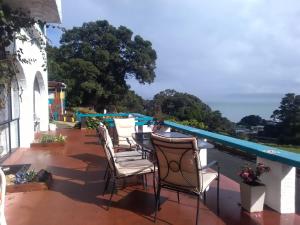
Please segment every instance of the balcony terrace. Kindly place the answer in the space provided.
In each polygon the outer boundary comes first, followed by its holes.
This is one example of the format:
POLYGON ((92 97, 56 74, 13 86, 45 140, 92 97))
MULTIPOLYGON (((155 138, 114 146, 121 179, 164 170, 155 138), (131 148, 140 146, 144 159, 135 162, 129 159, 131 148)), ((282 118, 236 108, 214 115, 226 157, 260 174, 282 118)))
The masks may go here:
MULTIPOLYGON (((106 163, 104 154, 95 132, 88 130, 64 129, 56 131, 68 137, 65 146, 60 147, 33 149, 19 149, 3 162, 2 165, 23 164, 30 164, 35 170, 45 169, 53 174, 53 184, 48 191, 37 191, 22 193, 7 193, 6 198, 5 213, 8 225, 26 225, 83 224, 87 225, 98 224, 153 224, 154 208, 155 201, 151 183, 145 191, 142 185, 136 184, 127 185, 119 188, 118 193, 113 197, 111 209, 107 210, 109 194, 102 195, 105 183, 103 179, 106 163)), ((299 192, 296 204, 296 213, 281 214, 266 206, 262 213, 248 213, 242 210, 239 204, 240 200, 239 185, 236 181, 227 177, 231 173, 229 167, 242 163, 244 159, 236 158, 215 149, 207 151, 208 161, 218 158, 221 163, 220 199, 220 215, 216 214, 215 188, 214 184, 209 188, 213 189, 207 193, 207 204, 200 203, 200 224, 217 225, 226 224, 238 225, 257 224, 267 224, 295 225, 300 224, 299 192)), ((196 199, 192 197, 181 194, 181 201, 178 205, 176 193, 162 190, 162 205, 156 224, 194 224, 196 212, 196 199)), ((176 128, 175 124, 168 124, 176 128)), ((178 131, 184 127, 177 127, 178 131)), ((297 185, 299 190, 299 178, 297 185)))

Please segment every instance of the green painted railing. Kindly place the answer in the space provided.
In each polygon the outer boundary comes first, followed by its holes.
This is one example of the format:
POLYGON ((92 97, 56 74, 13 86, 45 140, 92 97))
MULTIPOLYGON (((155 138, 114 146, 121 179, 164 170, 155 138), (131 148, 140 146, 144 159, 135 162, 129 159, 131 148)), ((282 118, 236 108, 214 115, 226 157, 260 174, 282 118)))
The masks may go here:
MULTIPOLYGON (((260 144, 223 135, 188 126, 182 125, 174 122, 168 121, 164 121, 164 125, 183 132, 202 138, 206 138, 213 142, 215 142, 247 152, 253 154, 260 157, 275 161, 300 168, 300 154, 290 152, 280 149, 260 144)), ((83 114, 77 113, 77 120, 86 117, 126 117, 131 116, 135 117, 137 126, 141 126, 153 123, 153 117, 147 116, 141 114, 135 113, 125 113, 103 114, 83 114)), ((105 118, 104 120, 109 123, 109 127, 114 127, 113 118, 105 118)))
POLYGON ((152 120, 153 122, 153 117, 147 116, 137 113, 117 113, 99 114, 88 114, 76 113, 76 115, 77 121, 81 121, 82 118, 93 117, 97 117, 101 118, 106 117, 110 117, 102 119, 109 124, 109 127, 113 127, 115 126, 114 124, 113 117, 123 117, 125 118, 130 116, 135 118, 136 120, 136 126, 141 126, 149 124, 152 120))
POLYGON ((164 125, 183 132, 193 134, 191 135, 197 136, 202 138, 206 138, 214 142, 220 143, 227 146, 242 150, 249 153, 254 154, 260 157, 275 161, 300 168, 300 154, 290 152, 280 149, 260 144, 227 136, 203 130, 169 121, 164 121, 164 125))

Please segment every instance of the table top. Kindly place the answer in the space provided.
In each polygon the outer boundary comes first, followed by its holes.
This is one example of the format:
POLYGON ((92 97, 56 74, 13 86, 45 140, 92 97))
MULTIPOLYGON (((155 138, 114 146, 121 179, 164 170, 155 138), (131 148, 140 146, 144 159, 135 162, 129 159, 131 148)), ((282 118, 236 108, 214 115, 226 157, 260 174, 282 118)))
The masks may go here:
MULTIPOLYGON (((151 133, 149 132, 145 132, 147 133, 137 133, 133 134, 133 138, 136 142, 139 145, 147 149, 152 150, 153 150, 153 146, 151 140, 151 133)), ((193 136, 177 132, 157 132, 156 134, 166 137, 171 138, 184 138, 191 137, 193 136)), ((205 141, 202 139, 197 139, 198 143, 198 146, 199 150, 203 149, 207 149, 214 148, 214 145, 205 141)))

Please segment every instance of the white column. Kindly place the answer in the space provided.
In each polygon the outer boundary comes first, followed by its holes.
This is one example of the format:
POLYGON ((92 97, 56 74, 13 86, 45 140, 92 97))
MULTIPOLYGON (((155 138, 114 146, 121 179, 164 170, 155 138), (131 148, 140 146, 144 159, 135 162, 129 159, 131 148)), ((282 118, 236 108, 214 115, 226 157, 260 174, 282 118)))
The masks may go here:
POLYGON ((201 165, 202 167, 207 165, 207 149, 202 148, 202 149, 199 150, 199 154, 201 165))
MULTIPOLYGON (((207 149, 205 148, 201 148, 199 154, 201 165, 202 166, 206 166, 207 164, 207 149)), ((204 142, 207 142, 207 139, 203 139, 204 142)))
POLYGON ((30 145, 34 139, 34 132, 33 111, 33 87, 28 85, 24 90, 22 96, 22 102, 20 102, 20 147, 29 147, 30 145))
POLYGON ((296 171, 295 167, 258 157, 257 158, 257 162, 265 165, 270 167, 271 171, 261 176, 261 180, 266 186, 266 195, 265 204, 277 211, 281 213, 295 213, 296 183, 296 171))

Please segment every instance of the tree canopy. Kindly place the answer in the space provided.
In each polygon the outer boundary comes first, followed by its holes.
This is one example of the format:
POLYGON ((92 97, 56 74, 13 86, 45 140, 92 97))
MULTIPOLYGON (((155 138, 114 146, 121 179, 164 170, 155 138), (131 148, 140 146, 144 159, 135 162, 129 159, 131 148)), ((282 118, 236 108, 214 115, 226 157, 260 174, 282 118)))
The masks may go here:
POLYGON ((279 121, 278 125, 280 129, 280 142, 291 144, 300 144, 300 95, 296 95, 293 93, 288 93, 282 99, 279 108, 273 112, 273 114, 271 117, 275 120, 279 121))
POLYGON ((186 93, 181 93, 170 89, 162 91, 155 95, 152 101, 148 102, 146 107, 150 115, 153 111, 155 116, 176 120, 181 121, 186 125, 195 126, 199 128, 207 128, 207 129, 220 132, 231 133, 233 132, 233 124, 227 119, 223 117, 219 111, 213 111, 208 105, 204 103, 197 97, 193 95, 186 93))
POLYGON ((135 78, 140 84, 151 83, 155 80, 156 54, 150 41, 145 40, 139 35, 133 36, 133 32, 124 26, 116 28, 105 21, 100 21, 85 23, 80 27, 75 27, 65 32, 60 40, 61 46, 58 48, 48 46, 48 58, 49 78, 53 80, 62 81, 67 84, 68 103, 72 106, 94 106, 99 110, 103 108, 107 105, 116 104, 122 100, 128 94, 129 86, 126 82, 127 78, 135 78))
POLYGON ((264 125, 266 121, 259 116, 257 115, 249 115, 244 117, 243 117, 238 124, 241 125, 248 126, 248 127, 260 125, 264 125))

